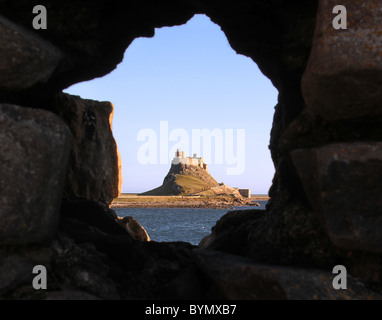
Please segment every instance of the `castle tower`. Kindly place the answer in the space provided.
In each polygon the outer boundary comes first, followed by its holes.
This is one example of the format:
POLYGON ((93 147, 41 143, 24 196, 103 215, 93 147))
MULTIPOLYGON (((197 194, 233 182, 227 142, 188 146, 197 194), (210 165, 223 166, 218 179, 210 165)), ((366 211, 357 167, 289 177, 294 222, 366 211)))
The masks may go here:
POLYGON ((175 165, 181 164, 197 166, 204 169, 208 172, 208 168, 207 164, 204 163, 204 161, 203 157, 198 157, 197 154, 193 154, 193 157, 186 157, 185 151, 181 151, 178 149, 176 150, 174 159, 172 160, 172 164, 175 165))

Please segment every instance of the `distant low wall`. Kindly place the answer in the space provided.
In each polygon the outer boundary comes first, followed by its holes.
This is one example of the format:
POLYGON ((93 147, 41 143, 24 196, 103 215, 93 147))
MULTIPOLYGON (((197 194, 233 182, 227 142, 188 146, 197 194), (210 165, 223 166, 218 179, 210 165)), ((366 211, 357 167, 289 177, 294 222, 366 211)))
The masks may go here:
POLYGON ((251 197, 251 193, 250 189, 239 189, 239 193, 240 193, 242 197, 249 198, 251 197))

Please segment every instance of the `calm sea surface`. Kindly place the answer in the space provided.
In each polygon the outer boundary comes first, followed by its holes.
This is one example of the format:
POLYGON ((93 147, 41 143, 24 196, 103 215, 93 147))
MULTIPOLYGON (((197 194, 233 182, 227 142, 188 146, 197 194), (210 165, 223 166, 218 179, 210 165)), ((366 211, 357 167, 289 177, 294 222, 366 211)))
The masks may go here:
MULTIPOLYGON (((228 209, 206 209, 184 208, 113 208, 119 217, 130 216, 135 217, 146 230, 152 241, 184 241, 196 245, 200 242, 201 239, 210 234, 211 229, 222 216, 227 213, 228 209)), ((248 207, 251 209, 265 209, 265 205, 267 201, 258 201, 262 207, 248 207)), ((244 206, 239 209, 245 209, 244 206)))

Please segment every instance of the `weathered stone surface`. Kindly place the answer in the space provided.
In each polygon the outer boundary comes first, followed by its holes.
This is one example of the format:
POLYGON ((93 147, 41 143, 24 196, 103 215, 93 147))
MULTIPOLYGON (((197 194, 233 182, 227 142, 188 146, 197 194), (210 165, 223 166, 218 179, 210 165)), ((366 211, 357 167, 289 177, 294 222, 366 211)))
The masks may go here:
POLYGON ((76 276, 78 270, 89 272, 89 278, 106 277, 99 282, 107 285, 98 287, 98 294, 93 285, 85 287, 86 292, 102 298, 110 298, 113 291, 108 289, 110 283, 111 288, 115 286, 121 299, 192 299, 203 298, 208 294, 205 285, 196 268, 189 251, 195 247, 187 243, 164 243, 140 241, 134 240, 120 224, 106 216, 101 217, 101 212, 96 212, 88 205, 88 212, 81 212, 71 213, 71 207, 64 207, 59 229, 62 234, 68 235, 63 239, 66 246, 56 252, 65 259, 57 260, 57 277, 63 278, 67 288, 75 289, 79 280, 76 276), (114 227, 110 224, 114 222, 114 227))
POLYGON ((38 84, 46 82, 50 77, 57 67, 62 57, 61 51, 51 44, 34 33, 12 22, 0 15, 0 41, 1 45, 0 50, 0 97, 6 93, 12 92, 16 92, 28 89, 38 84))
POLYGON ((92 295, 82 291, 76 290, 64 290, 60 291, 48 292, 44 300, 95 300, 101 300, 99 297, 92 295))
POLYGON ((74 219, 81 221, 85 230, 89 225, 105 233, 129 236, 129 234, 125 228, 120 224, 118 222, 118 217, 116 213, 111 209, 106 207, 99 203, 87 200, 70 200, 64 199, 62 203, 61 210, 61 220, 65 220, 65 218, 74 219))
POLYGON ((33 276, 32 271, 34 266, 33 262, 29 259, 20 255, 14 254, 0 254, 1 263, 0 264, 0 295, 10 291, 19 286, 25 283, 29 283, 31 286, 32 276, 33 276))
POLYGON ((348 16, 347 30, 335 30, 332 25, 332 21, 336 15, 331 13, 336 4, 329 0, 320 0, 318 12, 316 29, 311 53, 307 68, 302 79, 302 91, 308 108, 325 119, 339 119, 354 118, 367 115, 372 116, 382 114, 381 100, 382 100, 382 27, 380 22, 382 11, 382 2, 373 0, 343 0, 340 4, 346 7, 348 16))
POLYGON ((126 229, 132 238, 137 240, 144 241, 150 241, 150 238, 146 231, 143 227, 137 220, 130 216, 127 216, 122 218, 120 217, 117 218, 119 223, 126 229))
POLYGON ((264 299, 315 300, 337 300, 366 299, 382 299, 382 295, 367 289, 355 279, 349 276, 347 278, 347 290, 337 290, 333 288, 333 279, 335 275, 328 271, 316 269, 307 269, 260 264, 250 259, 209 250, 196 249, 191 252, 195 255, 198 266, 214 284, 225 298, 234 300, 257 299, 266 300, 264 299))
POLYGON ((369 252, 382 252, 382 164, 382 143, 376 142, 367 143, 350 143, 326 145, 320 148, 301 149, 290 152, 304 187, 306 195, 314 209, 318 214, 334 244, 343 249, 352 250, 363 250, 369 252))
POLYGON ((65 234, 57 232, 52 240, 42 245, 24 246, 0 248, 0 299, 37 299, 60 300, 115 299, 119 298, 116 282, 111 278, 109 273, 112 266, 105 255, 98 251, 90 243, 79 244, 65 234), (37 290, 33 288, 32 281, 37 275, 32 272, 35 265, 42 265, 47 269, 46 290, 37 290))
POLYGON ((58 94, 55 101, 58 115, 65 121, 71 130, 72 134, 72 149, 66 181, 65 190, 65 198, 77 198, 98 201, 109 205, 114 198, 118 197, 121 192, 122 180, 122 171, 120 155, 114 138, 112 132, 112 121, 114 110, 113 105, 109 102, 102 102, 82 99, 77 96, 72 96, 68 94, 58 94))
POLYGON ((52 252, 51 271, 51 278, 59 279, 57 284, 50 283, 45 299, 70 300, 77 299, 81 300, 96 299, 120 299, 116 283, 109 275, 111 267, 106 256, 99 251, 90 243, 76 243, 73 239, 62 233, 58 233, 51 243, 50 248, 52 252))
POLYGON ((0 218, 2 222, 0 226, 0 243, 17 244, 45 241, 54 233, 58 218, 63 187, 70 149, 70 132, 64 122, 51 112, 41 110, 31 109, 5 104, 0 104, 0 143, 1 147, 0 160, 0 218))
POLYGON ((320 268, 325 268, 332 265, 338 259, 338 255, 320 223, 311 209, 298 204, 289 204, 282 212, 278 213, 261 210, 233 210, 222 216, 212 228, 212 232, 199 243, 199 247, 252 258, 267 264, 288 265, 306 266, 320 268))
POLYGON ((339 120, 327 121, 318 116, 313 114, 306 109, 288 126, 278 142, 278 147, 279 151, 284 153, 289 154, 291 150, 298 149, 303 149, 322 146, 333 143, 338 143, 358 141, 382 141, 382 127, 380 124, 382 121, 382 116, 365 117, 356 119, 339 120))

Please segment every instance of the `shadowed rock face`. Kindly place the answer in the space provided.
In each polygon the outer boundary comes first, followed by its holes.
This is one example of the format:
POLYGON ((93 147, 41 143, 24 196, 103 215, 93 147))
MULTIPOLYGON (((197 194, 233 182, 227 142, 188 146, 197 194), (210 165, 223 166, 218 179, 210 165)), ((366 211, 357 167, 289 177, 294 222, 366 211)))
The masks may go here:
POLYGON ((349 29, 336 31, 332 27, 332 16, 333 3, 329 1, 320 1, 318 12, 316 29, 310 59, 302 80, 302 87, 307 108, 324 119, 340 119, 361 117, 365 115, 382 115, 382 109, 381 105, 382 93, 382 27, 380 23, 382 3, 374 0, 358 1, 347 0, 340 3, 345 6, 349 14, 347 21, 349 29))
POLYGON ((150 238, 146 231, 140 224, 137 220, 130 216, 127 216, 122 218, 118 217, 118 221, 128 232, 130 236, 134 239, 142 241, 150 241, 150 238))
MULTIPOLYGON (((0 296, 7 298, 67 299, 71 297, 123 299, 132 298, 228 298, 302 297, 283 280, 289 273, 307 289, 310 284, 319 285, 318 279, 336 264, 345 265, 350 273, 375 290, 382 289, 382 261, 379 232, 382 209, 379 199, 381 154, 373 149, 382 139, 380 106, 381 60, 380 4, 375 1, 342 1, 350 13, 348 31, 331 29, 332 5, 330 1, 281 0, 227 1, 136 1, 90 0, 44 1, 48 12, 48 30, 32 29, 32 6, 25 0, 0 1, 0 61, 0 119, 6 119, 1 128, 1 213, 7 227, 0 227, 2 243, 19 245, 15 247, 1 245, 0 252, 6 263, 1 265, 0 296), (280 92, 270 139, 270 149, 276 172, 269 194, 271 199, 266 212, 231 213, 219 221, 203 245, 206 250, 215 250, 254 259, 248 262, 228 256, 214 256, 209 253, 192 253, 194 247, 183 243, 162 243, 135 241, 119 224, 107 205, 118 189, 118 157, 110 129, 111 104, 87 101, 59 94, 68 85, 110 73, 121 60, 126 49, 136 37, 153 37, 155 28, 186 23, 196 13, 204 13, 220 26, 234 51, 252 58, 280 92), (54 283, 48 292, 37 292, 30 287, 30 277, 23 274, 34 264, 45 264, 54 283), (295 270, 274 269, 275 265, 321 268, 314 276, 306 270, 297 278, 295 270), (69 153, 69 133, 63 122, 72 130, 72 148, 68 171, 64 166, 69 153), (28 133, 9 129, 12 123, 29 125, 28 133), (58 217, 56 209, 64 196, 57 233, 53 226, 58 217), (366 209, 361 205, 349 205, 352 196, 362 201, 367 198, 366 209), (259 273, 274 274, 266 282, 259 273), (275 284, 278 292, 270 292, 267 284, 275 284), (15 150, 26 150, 26 156, 16 155, 15 150), (231 272, 228 278, 221 275, 223 268, 231 272), (36 243, 32 249, 21 244, 36 243), (268 265, 259 269, 254 262, 268 265), (245 288, 247 294, 243 297, 240 288, 245 288), (55 112, 63 121, 47 112, 55 112), (356 144, 362 152, 355 152, 356 144)), ((366 297, 360 286, 354 286, 355 297, 366 297)), ((320 298, 342 298, 341 293, 335 293, 320 298)))
POLYGON ((292 156, 308 197, 312 206, 317 213, 331 239, 336 246, 348 250, 360 250, 381 253, 382 249, 382 222, 380 210, 382 204, 381 199, 382 187, 379 183, 382 178, 382 143, 348 143, 346 144, 333 144, 318 148, 294 150, 292 156), (360 185, 366 192, 358 189, 360 185))
MULTIPOLYGON (((295 300, 329 300, 338 299, 338 291, 332 287, 333 275, 329 272, 325 272, 320 270, 285 267, 266 265, 257 263, 252 260, 241 257, 228 255, 213 251, 209 251, 198 249, 192 251, 196 258, 197 264, 211 277, 211 281, 218 287, 227 299, 241 299, 245 300, 254 299, 271 299, 282 300, 286 299, 295 300)), ((349 278, 347 284, 352 290, 344 290, 340 299, 347 300, 355 299, 360 300, 365 300, 382 299, 382 296, 369 290, 352 278, 349 278)))
POLYGON ((14 23, 0 15, 0 41, 1 45, 0 54, 0 81, 1 85, 0 92, 16 93, 30 88, 40 83, 46 83, 53 73, 62 59, 62 55, 59 49, 38 35, 25 28, 14 23))
POLYGON ((108 206, 112 200, 120 195, 122 184, 122 172, 120 155, 114 138, 112 132, 112 121, 114 110, 113 105, 109 102, 101 102, 82 99, 79 97, 66 94, 59 94, 55 96, 54 104, 57 113, 67 124, 71 130, 72 134, 72 149, 66 179, 66 183, 64 193, 65 198, 72 199, 76 198, 96 201, 104 204, 108 206))
POLYGON ((1 221, 0 230, 0 244, 23 244, 38 243, 46 241, 53 236, 58 222, 60 206, 70 150, 70 141, 71 135, 67 125, 58 117, 49 111, 26 108, 7 104, 0 104, 0 143, 1 147, 0 158, 0 217, 1 221))

